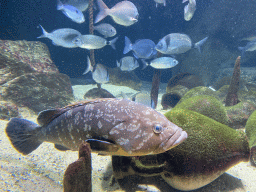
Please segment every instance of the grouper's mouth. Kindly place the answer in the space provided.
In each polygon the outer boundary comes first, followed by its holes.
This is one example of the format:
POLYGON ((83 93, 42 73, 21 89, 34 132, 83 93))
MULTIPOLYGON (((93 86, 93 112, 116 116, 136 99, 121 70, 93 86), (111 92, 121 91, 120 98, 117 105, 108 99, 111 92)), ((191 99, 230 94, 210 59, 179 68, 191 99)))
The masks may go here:
POLYGON ((181 129, 177 129, 177 131, 169 138, 168 138, 163 142, 159 145, 159 149, 161 150, 161 149, 165 151, 169 150, 174 147, 180 144, 185 140, 186 140, 188 136, 186 132, 181 129))

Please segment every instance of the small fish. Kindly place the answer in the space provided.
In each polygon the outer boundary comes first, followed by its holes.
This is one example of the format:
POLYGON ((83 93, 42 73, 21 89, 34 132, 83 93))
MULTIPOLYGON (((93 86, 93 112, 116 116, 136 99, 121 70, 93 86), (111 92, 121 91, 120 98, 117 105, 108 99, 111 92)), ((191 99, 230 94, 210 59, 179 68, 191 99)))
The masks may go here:
POLYGON ((117 41, 118 37, 115 38, 110 41, 108 41, 104 38, 99 36, 93 35, 82 35, 80 36, 79 36, 73 40, 73 43, 79 47, 82 48, 91 50, 92 49, 100 49, 106 46, 106 45, 110 45, 114 50, 115 48, 115 42, 117 41))
POLYGON ((100 64, 96 64, 95 68, 93 68, 92 64, 91 66, 91 62, 89 57, 87 57, 87 64, 88 62, 87 68, 83 74, 84 75, 88 73, 90 71, 92 72, 92 76, 93 80, 97 83, 103 84, 108 82, 109 80, 109 74, 107 69, 104 65, 100 64))
POLYGON ((93 152, 105 155, 132 156, 138 156, 162 153, 182 143, 187 137, 187 133, 171 122, 162 114, 147 106, 126 99, 106 98, 104 99, 97 99, 89 100, 69 105, 63 108, 46 110, 39 113, 37 120, 38 124, 25 119, 16 118, 12 118, 8 123, 5 130, 8 137, 16 150, 24 155, 26 155, 37 149, 42 142, 50 142, 55 144, 55 148, 62 150, 72 150, 77 151, 81 143, 85 141, 89 143, 93 152))
POLYGON ((68 4, 64 4, 59 0, 57 0, 58 4, 57 2, 57 10, 58 10, 62 11, 64 15, 65 15, 73 21, 77 23, 83 23, 85 20, 83 13, 78 9, 77 8, 73 6, 68 4))
POLYGON ((157 8, 158 4, 164 4, 162 5, 166 6, 166 0, 153 0, 156 2, 156 6, 157 8))
POLYGON ((157 54, 157 51, 155 49, 155 44, 152 40, 148 39, 143 39, 137 40, 133 45, 131 42, 129 38, 125 36, 125 45, 124 49, 123 54, 127 54, 129 51, 133 51, 134 56, 137 58, 145 59, 149 59, 153 57, 157 54))
POLYGON ((131 56, 126 56, 128 57, 123 57, 120 61, 119 63, 117 60, 117 67, 118 67, 123 71, 131 71, 139 67, 139 63, 138 62, 135 58, 131 56))
POLYGON ((184 19, 187 21, 191 20, 193 16, 196 9, 196 0, 183 0, 182 4, 183 3, 184 3, 188 1, 190 2, 184 7, 184 19))
MULTIPOLYGON (((169 55, 175 54, 179 54, 184 53, 191 49, 193 46, 192 42, 189 36, 185 34, 177 33, 171 33, 162 38, 155 47, 156 50, 164 54, 171 54, 169 55)), ((194 48, 198 49, 199 52, 201 52, 201 46, 205 43, 208 38, 207 36, 206 38, 205 38, 198 42, 194 45, 194 48)))
POLYGON ((144 65, 143 69, 147 67, 149 65, 154 68, 157 69, 166 69, 171 68, 177 65, 179 62, 175 59, 171 57, 160 57, 158 58, 157 58, 151 61, 149 64, 144 61, 144 65))
POLYGON ((128 1, 122 1, 118 3, 113 7, 110 9, 107 7, 105 3, 101 0, 97 0, 97 1, 100 11, 96 17, 95 22, 96 24, 107 16, 111 16, 114 21, 118 24, 125 26, 129 26, 137 22, 138 20, 138 15, 139 17, 138 11, 136 7, 132 2, 128 1))
POLYGON ((36 38, 47 38, 51 39, 53 44, 57 46, 60 46, 68 48, 73 48, 78 47, 77 45, 73 43, 73 40, 78 37, 82 35, 81 34, 79 31, 73 29, 67 28, 58 29, 53 31, 54 32, 48 33, 48 32, 44 30, 44 29, 40 24, 43 34, 40 36, 36 38))
POLYGON ((105 23, 101 23, 103 24, 100 24, 96 26, 93 27, 94 29, 104 36, 104 38, 111 37, 115 36, 116 34, 116 30, 112 25, 105 23))
POLYGON ((88 8, 89 4, 89 0, 67 0, 64 2, 75 7, 81 11, 82 12, 86 11, 88 8))
POLYGON ((242 53, 241 52, 241 57, 244 57, 246 51, 255 51, 256 49, 256 39, 255 41, 251 41, 247 43, 245 47, 238 47, 238 48, 242 53))

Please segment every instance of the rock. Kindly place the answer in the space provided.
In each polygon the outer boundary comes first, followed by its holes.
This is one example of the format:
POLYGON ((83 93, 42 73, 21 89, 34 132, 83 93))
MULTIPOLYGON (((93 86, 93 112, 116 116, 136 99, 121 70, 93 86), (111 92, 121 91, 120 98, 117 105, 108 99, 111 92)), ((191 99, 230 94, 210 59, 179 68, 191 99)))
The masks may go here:
POLYGON ((237 104, 233 106, 225 107, 228 117, 228 125, 233 128, 237 129, 242 128, 244 128, 247 121, 250 115, 256 110, 256 106, 253 102, 247 101, 242 101, 237 104))
POLYGON ((115 96, 113 95, 105 89, 101 88, 94 88, 92 89, 91 89, 87 92, 85 93, 84 98, 84 99, 88 99, 103 98, 115 98, 115 96))
POLYGON ((228 120, 227 113, 224 106, 223 105, 219 100, 214 97, 207 95, 199 95, 187 99, 178 104, 173 108, 175 109, 179 109, 177 108, 184 109, 188 109, 197 112, 223 124, 228 125, 228 120))
POLYGON ((60 73, 52 61, 47 46, 44 44, 39 42, 17 41, 10 41, 0 40, 0 86, 1 100, 11 101, 19 106, 25 106, 36 112, 51 108, 56 108, 65 106, 74 100, 73 93, 70 81, 68 76, 60 73))
POLYGON ((193 74, 189 73, 180 73, 169 80, 167 85, 166 92, 169 93, 172 87, 174 87, 178 85, 181 85, 187 87, 189 89, 199 86, 204 86, 204 84, 202 80, 197 76, 193 74))
POLYGON ((141 81, 136 75, 133 71, 129 72, 124 72, 122 71, 118 68, 113 68, 108 70, 109 72, 109 83, 115 85, 122 86, 126 86, 131 88, 135 90, 140 90, 142 85, 142 83, 141 81))
POLYGON ((10 120, 10 118, 15 117, 19 117, 20 115, 18 109, 18 107, 14 104, 10 102, 6 101, 0 101, 0 119, 5 120, 10 120))
POLYGON ((180 100, 189 90, 187 87, 180 85, 176 85, 175 87, 169 88, 167 93, 162 96, 161 105, 162 105, 164 110, 173 107, 171 108, 175 107, 175 106, 180 100))

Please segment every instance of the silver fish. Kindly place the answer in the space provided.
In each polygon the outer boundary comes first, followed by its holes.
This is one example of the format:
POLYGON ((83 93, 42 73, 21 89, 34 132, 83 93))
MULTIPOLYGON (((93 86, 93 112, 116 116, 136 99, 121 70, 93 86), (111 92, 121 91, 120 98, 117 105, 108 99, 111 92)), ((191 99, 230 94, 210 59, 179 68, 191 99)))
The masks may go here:
POLYGON ((119 63, 117 60, 117 67, 118 67, 123 71, 131 71, 139 67, 139 63, 138 62, 135 58, 131 56, 126 56, 128 57, 123 57, 120 61, 119 63))
POLYGON ((151 97, 149 93, 145 92, 139 92, 135 94, 134 93, 130 99, 125 93, 121 91, 121 94, 124 99, 129 99, 133 101, 144 105, 149 107, 153 108, 155 107, 153 101, 152 99, 151 101, 151 97))
MULTIPOLYGON (((184 53, 191 49, 193 45, 191 40, 189 36, 185 34, 175 33, 171 33, 162 38, 155 47, 156 50, 164 54, 171 54, 169 55, 175 54, 179 54, 184 53)), ((199 52, 201 52, 201 46, 205 43, 208 38, 207 36, 206 38, 205 38, 198 42, 194 45, 194 48, 198 49, 199 52)))
POLYGON ((101 23, 103 24, 100 24, 96 26, 93 27, 94 29, 104 36, 104 38, 111 37, 115 36, 116 34, 116 30, 112 25, 105 23, 101 23))
POLYGON ((133 51, 135 57, 138 58, 145 59, 149 59, 153 57, 157 54, 157 51, 155 49, 155 44, 152 40, 148 39, 143 39, 137 40, 133 45, 131 42, 129 38, 125 36, 125 45, 124 49, 123 54, 127 54, 129 51, 133 51))
POLYGON ((242 52, 241 55, 243 58, 244 56, 246 51, 255 51, 256 49, 256 40, 252 41, 251 41, 247 43, 245 47, 238 47, 238 49, 242 52))
POLYGON ((95 68, 93 68, 92 64, 91 66, 91 62, 89 57, 87 57, 87 68, 83 74, 84 75, 88 73, 90 71, 92 72, 92 76, 93 80, 97 83, 103 84, 108 82, 109 80, 109 74, 107 69, 104 65, 100 64, 96 64, 95 68))
POLYGON ((77 37, 81 36, 81 33, 78 31, 73 29, 67 28, 58 29, 50 33, 44 30, 44 29, 40 24, 43 34, 40 36, 36 38, 47 38, 51 39, 53 44, 57 46, 60 46, 68 48, 73 48, 78 47, 77 45, 73 43, 73 40, 77 37))
POLYGON ((177 65, 179 62, 175 59, 171 57, 161 57, 157 58, 153 60, 148 64, 149 63, 143 62, 147 65, 143 67, 143 69, 147 66, 149 65, 154 68, 159 69, 166 69, 171 68, 177 65))
POLYGON ((65 15, 73 21, 77 23, 83 23, 85 20, 83 13, 78 9, 77 8, 73 6, 68 4, 64 4, 59 0, 58 1, 57 6, 57 10, 58 10, 62 11, 64 15, 65 15))
POLYGON ((187 21, 191 20, 193 16, 196 9, 196 0, 183 0, 182 4, 183 3, 184 3, 188 1, 190 2, 184 7, 184 19, 187 21))
POLYGON ((164 4, 162 5, 166 6, 166 0, 153 0, 156 2, 156 6, 157 8, 158 4, 164 4))
POLYGON ((115 42, 117 41, 118 37, 115 38, 110 41, 108 41, 104 38, 99 36, 93 35, 82 35, 80 36, 79 36, 73 40, 73 43, 79 47, 82 48, 91 50, 92 49, 100 49, 106 46, 106 45, 110 45, 114 50, 115 48, 115 42))
POLYGON ((5 130, 8 137, 16 150, 25 155, 30 153, 39 147, 41 143, 46 142, 54 143, 57 149, 66 150, 78 150, 80 144, 85 141, 89 143, 93 152, 107 155, 130 156, 138 156, 162 153, 182 143, 187 137, 187 133, 179 127, 171 122, 162 114, 147 106, 131 101, 124 99, 109 98, 107 99, 95 99, 69 105, 63 108, 47 110, 40 113, 37 119, 38 124, 25 119, 13 118, 9 121, 5 130))
POLYGON ((100 11, 96 17, 95 22, 96 24, 107 16, 111 16, 114 21, 118 24, 125 26, 129 26, 133 24, 138 21, 138 15, 139 17, 138 11, 136 7, 132 2, 128 1, 122 1, 118 3, 113 7, 110 9, 107 7, 105 3, 101 0, 97 0, 97 1, 100 11))
POLYGON ((89 0, 66 0, 65 3, 73 6, 80 10, 82 12, 86 11, 88 8, 89 4, 89 0))

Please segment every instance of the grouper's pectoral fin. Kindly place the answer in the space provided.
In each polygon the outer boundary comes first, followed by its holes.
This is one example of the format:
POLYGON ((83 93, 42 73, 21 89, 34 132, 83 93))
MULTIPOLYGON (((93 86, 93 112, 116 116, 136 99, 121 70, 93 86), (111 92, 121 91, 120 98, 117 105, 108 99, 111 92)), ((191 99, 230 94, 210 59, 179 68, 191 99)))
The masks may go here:
POLYGON ((114 152, 118 151, 119 148, 118 145, 115 144, 110 142, 96 139, 87 139, 89 140, 84 140, 89 143, 92 150, 94 152, 101 154, 105 154, 114 152))

